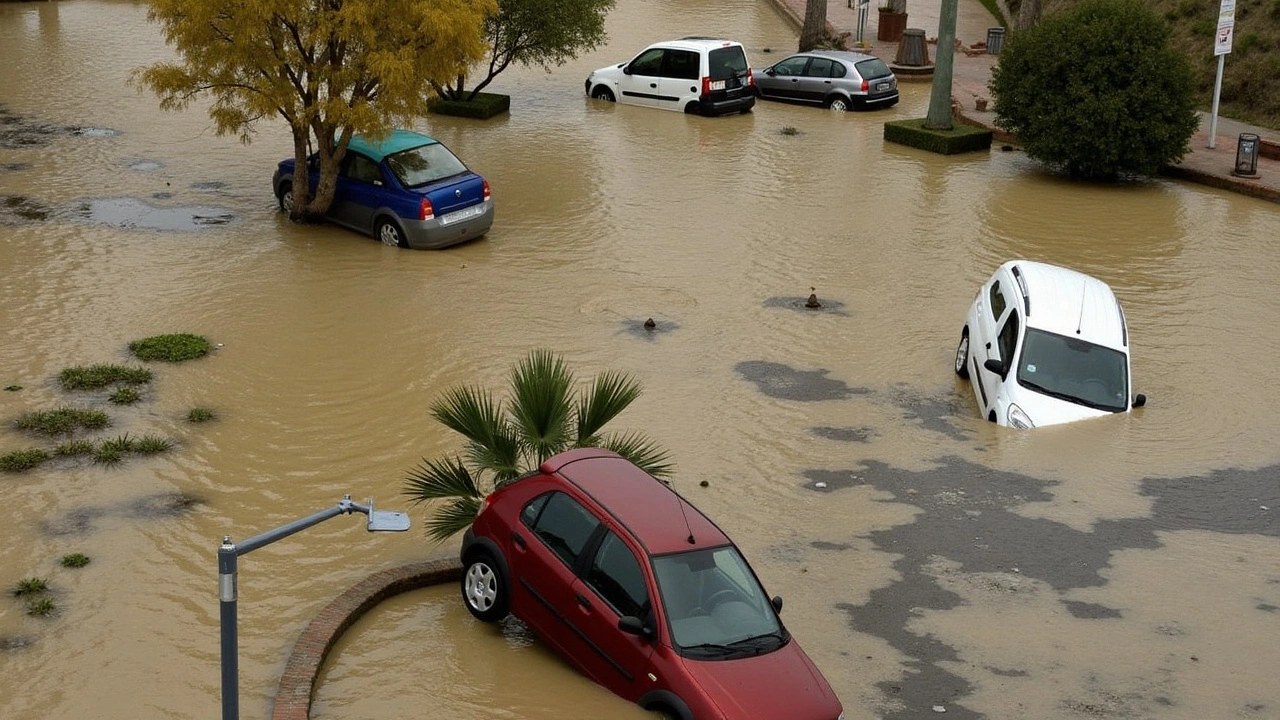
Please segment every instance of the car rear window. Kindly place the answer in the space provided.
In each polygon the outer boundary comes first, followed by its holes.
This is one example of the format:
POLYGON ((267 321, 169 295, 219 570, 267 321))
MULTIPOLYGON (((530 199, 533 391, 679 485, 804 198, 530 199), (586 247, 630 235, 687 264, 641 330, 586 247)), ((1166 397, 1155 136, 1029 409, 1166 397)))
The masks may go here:
POLYGON ((855 64, 861 77, 868 80, 876 79, 890 76, 892 72, 884 61, 878 58, 872 58, 855 64))
POLYGON ((454 154, 441 144, 433 143, 395 153, 386 157, 386 162, 400 183, 409 188, 418 187, 466 172, 467 168, 454 154))
POLYGON ((711 80, 724 80, 745 74, 748 68, 746 56, 741 46, 736 45, 712 50, 709 54, 709 69, 711 80))

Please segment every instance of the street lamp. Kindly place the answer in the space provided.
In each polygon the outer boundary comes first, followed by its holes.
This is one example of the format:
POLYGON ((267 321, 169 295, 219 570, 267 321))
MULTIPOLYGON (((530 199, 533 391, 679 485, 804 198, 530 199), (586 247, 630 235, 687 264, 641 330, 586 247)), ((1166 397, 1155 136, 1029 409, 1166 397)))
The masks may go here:
POLYGON ((391 511, 375 511, 371 497, 367 507, 353 502, 349 493, 335 506, 250 538, 238 545, 231 542, 230 536, 224 536, 218 555, 220 612, 222 711, 223 720, 239 720, 238 695, 237 581, 237 557, 341 514, 360 512, 367 516, 366 529, 370 532, 401 532, 410 529, 410 519, 406 513, 391 511))

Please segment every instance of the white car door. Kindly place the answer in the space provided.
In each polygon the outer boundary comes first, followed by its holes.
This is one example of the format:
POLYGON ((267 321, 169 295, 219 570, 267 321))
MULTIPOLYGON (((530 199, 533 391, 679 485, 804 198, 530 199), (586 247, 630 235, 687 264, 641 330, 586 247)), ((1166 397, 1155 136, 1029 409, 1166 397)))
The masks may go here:
POLYGON ((661 108, 670 110, 683 111, 687 103, 697 99, 700 93, 700 67, 701 57, 699 53, 687 50, 667 49, 665 53, 656 105, 661 108))
POLYGON ((970 344, 970 353, 976 368, 975 380, 980 384, 978 395, 983 417, 988 417, 997 405, 997 397, 1004 395, 1004 377, 986 367, 986 361, 990 359, 1003 360, 997 341, 1000 329, 1004 328, 1013 311, 1012 283, 998 274, 983 290, 983 295, 978 310, 977 327, 970 329, 974 335, 970 344))
POLYGON ((618 83, 618 102, 651 107, 657 107, 660 91, 661 70, 664 52, 663 48, 649 48, 644 51, 623 68, 623 73, 618 83))

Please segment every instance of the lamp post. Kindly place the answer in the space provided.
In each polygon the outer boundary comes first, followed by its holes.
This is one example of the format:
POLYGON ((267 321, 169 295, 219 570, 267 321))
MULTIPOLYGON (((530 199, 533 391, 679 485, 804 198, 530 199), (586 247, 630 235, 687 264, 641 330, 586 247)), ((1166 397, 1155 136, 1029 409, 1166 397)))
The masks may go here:
POLYGON ((410 520, 406 513, 390 511, 375 511, 371 497, 367 507, 354 502, 348 493, 337 505, 252 537, 237 545, 232 542, 230 536, 224 536, 218 552, 221 655, 222 720, 239 720, 238 693, 237 581, 237 560, 240 556, 341 514, 360 512, 367 516, 366 529, 370 532, 399 532, 409 530, 410 520))

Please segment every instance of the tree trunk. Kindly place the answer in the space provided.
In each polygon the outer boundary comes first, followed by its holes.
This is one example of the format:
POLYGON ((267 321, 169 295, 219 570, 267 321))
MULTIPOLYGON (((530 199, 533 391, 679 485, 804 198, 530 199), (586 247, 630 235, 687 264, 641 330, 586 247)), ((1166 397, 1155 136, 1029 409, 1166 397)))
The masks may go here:
POLYGON ((1020 6, 1015 22, 1015 30, 1024 30, 1029 29, 1037 25, 1041 17, 1042 11, 1042 0, 1022 0, 1020 6))
POLYGON ((800 36, 798 51, 805 52, 815 49, 826 35, 827 13, 827 0, 806 0, 804 21, 800 36))
POLYGON ((939 24, 937 47, 930 99, 925 128, 937 130, 949 130, 953 128, 951 102, 955 45, 955 31, 958 12, 958 0, 942 0, 939 24))
POLYGON ((906 0, 888 0, 887 5, 891 12, 899 14, 907 14, 906 0))

